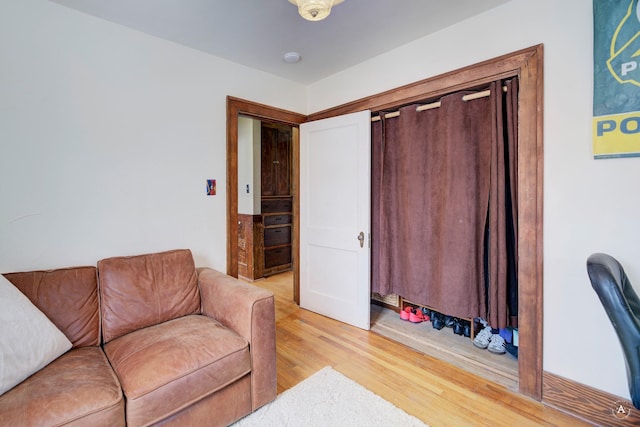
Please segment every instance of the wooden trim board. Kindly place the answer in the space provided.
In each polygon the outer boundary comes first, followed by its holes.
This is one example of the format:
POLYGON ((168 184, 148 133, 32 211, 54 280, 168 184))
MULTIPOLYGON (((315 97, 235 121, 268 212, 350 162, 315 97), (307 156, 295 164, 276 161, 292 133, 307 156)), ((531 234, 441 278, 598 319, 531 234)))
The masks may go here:
POLYGON ((640 426, 640 410, 636 409, 628 400, 545 371, 543 375, 543 403, 547 405, 598 426, 608 427, 623 426, 640 426))

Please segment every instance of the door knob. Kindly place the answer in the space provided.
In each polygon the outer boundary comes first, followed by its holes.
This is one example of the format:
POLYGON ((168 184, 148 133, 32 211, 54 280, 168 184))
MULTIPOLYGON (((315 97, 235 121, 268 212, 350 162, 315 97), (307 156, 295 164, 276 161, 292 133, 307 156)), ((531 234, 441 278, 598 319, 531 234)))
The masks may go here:
POLYGON ((361 231, 357 237, 360 243, 360 244, 361 249, 364 245, 364 232, 361 231))

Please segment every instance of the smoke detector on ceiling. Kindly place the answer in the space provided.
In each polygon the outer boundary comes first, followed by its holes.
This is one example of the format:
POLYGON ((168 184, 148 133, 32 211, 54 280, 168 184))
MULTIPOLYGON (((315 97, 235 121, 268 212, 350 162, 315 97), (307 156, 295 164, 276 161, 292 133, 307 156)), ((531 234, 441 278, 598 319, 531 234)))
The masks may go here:
POLYGON ((299 62, 301 58, 299 53, 295 52, 287 52, 289 53, 285 53, 283 57, 286 63, 295 63, 299 62))

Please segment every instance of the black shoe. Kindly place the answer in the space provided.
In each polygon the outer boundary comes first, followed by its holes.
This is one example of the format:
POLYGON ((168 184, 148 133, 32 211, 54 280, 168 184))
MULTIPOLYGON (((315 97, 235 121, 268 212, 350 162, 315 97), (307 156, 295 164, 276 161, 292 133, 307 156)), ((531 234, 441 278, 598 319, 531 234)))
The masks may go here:
POLYGON ((471 334, 471 326, 469 322, 464 322, 463 329, 463 336, 469 338, 471 334))
POLYGON ((463 323, 461 319, 455 318, 454 317, 453 332, 454 334, 459 335, 463 335, 464 329, 463 323))
MULTIPOLYGON (((480 317, 477 317, 473 319, 474 325, 474 331, 477 333, 485 328, 485 324, 482 323, 480 317)), ((471 337, 474 338, 476 337, 471 337)))
POLYGON ((454 327, 455 319, 452 317, 448 315, 444 316, 444 323, 446 327, 454 327))
POLYGON ((434 311, 432 318, 431 317, 432 323, 432 327, 437 330, 440 330, 444 328, 445 324, 441 314, 439 313, 435 313, 434 311))

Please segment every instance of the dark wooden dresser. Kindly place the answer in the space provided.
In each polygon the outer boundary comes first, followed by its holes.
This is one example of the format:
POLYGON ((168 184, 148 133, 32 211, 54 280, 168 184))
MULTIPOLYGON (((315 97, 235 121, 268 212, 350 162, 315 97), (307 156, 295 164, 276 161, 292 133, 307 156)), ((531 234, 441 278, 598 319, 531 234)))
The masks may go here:
POLYGON ((286 197, 263 197, 261 206, 264 230, 264 268, 263 275, 267 276, 292 269, 292 197, 288 196, 286 197))

